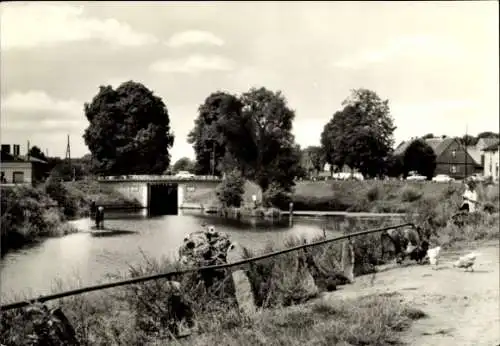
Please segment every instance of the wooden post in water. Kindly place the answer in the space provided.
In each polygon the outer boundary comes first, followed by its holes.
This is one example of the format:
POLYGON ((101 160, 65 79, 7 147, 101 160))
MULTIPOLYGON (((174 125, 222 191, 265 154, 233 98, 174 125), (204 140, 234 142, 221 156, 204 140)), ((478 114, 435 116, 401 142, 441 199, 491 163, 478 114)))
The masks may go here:
POLYGON ((293 225, 293 202, 290 202, 289 205, 289 227, 292 227, 293 225))

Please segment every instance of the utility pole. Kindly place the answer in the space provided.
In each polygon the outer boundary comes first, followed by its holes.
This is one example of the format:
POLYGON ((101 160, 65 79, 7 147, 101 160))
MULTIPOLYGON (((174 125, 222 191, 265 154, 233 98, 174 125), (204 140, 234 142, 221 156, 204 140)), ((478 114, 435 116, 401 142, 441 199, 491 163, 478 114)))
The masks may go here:
POLYGON ((72 172, 73 178, 72 180, 74 181, 75 179, 75 171, 72 166, 71 159, 70 141, 70 137, 68 133, 67 138, 67 145, 65 159, 67 160, 69 167, 70 171, 72 172))
POLYGON ((30 144, 29 139, 27 142, 27 146, 26 157, 29 161, 30 144))

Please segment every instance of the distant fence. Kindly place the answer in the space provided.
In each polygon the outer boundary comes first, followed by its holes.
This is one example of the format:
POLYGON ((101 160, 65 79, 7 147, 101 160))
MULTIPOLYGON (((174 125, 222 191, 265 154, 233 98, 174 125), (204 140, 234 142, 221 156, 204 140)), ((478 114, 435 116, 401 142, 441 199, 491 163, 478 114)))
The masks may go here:
POLYGON ((95 291, 127 285, 134 284, 188 274, 189 273, 228 268, 277 256, 283 254, 311 247, 317 246, 358 236, 370 234, 408 226, 415 228, 414 223, 406 223, 375 229, 368 230, 352 233, 338 237, 292 247, 258 256, 226 264, 216 265, 188 269, 128 279, 115 282, 96 285, 76 289, 59 293, 43 296, 33 299, 8 304, 0 306, 0 311, 5 311, 25 307, 37 302, 42 303, 48 301, 95 291))
POLYGON ((302 180, 298 180, 297 182, 337 182, 356 182, 361 184, 366 183, 371 183, 369 184, 375 183, 391 185, 401 185, 399 186, 408 185, 422 185, 427 184, 446 185, 459 184, 463 181, 457 180, 446 182, 438 182, 430 180, 400 180, 394 179, 386 180, 364 179, 366 180, 346 179, 336 179, 329 177, 327 179, 323 178, 319 178, 315 180, 306 179, 302 180))

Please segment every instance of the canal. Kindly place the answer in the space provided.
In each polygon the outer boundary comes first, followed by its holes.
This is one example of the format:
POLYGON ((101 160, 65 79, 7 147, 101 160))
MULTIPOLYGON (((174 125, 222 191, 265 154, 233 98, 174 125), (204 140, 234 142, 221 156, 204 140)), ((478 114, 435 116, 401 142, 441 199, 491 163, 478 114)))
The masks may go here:
MULTIPOLYGON (((164 258, 176 258, 178 248, 187 234, 202 229, 203 224, 213 224, 217 231, 226 232, 232 240, 252 249, 261 250, 269 243, 281 248, 288 237, 300 237, 308 239, 323 235, 324 219, 295 218, 292 228, 288 226, 287 219, 283 220, 284 225, 256 224, 243 223, 233 220, 226 220, 201 214, 196 212, 184 212, 179 215, 148 218, 128 213, 117 213, 107 218, 105 227, 125 231, 120 234, 98 237, 89 231, 94 222, 88 219, 82 219, 70 222, 81 231, 59 238, 48 239, 34 246, 9 253, 1 260, 0 267, 1 272, 0 289, 3 302, 50 293, 56 291, 109 281, 109 274, 126 274, 130 265, 135 265, 146 262, 144 256, 160 260, 164 258)), ((327 230, 327 237, 339 236, 338 232, 327 230)), ((332 223, 342 222, 344 218, 335 218, 332 223)), ((329 219, 330 227, 333 219, 329 219)))

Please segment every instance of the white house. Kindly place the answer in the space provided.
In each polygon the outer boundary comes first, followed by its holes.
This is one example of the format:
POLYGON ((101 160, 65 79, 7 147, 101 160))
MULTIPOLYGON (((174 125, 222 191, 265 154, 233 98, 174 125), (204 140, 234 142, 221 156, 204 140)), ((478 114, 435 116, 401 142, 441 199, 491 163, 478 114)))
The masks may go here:
POLYGON ((0 157, 0 184, 34 184, 35 171, 43 167, 39 165, 47 165, 45 161, 32 157, 20 155, 19 149, 19 145, 14 145, 14 151, 12 155, 10 152, 10 145, 2 145, 2 151, 0 157))
POLYGON ((486 147, 483 149, 484 157, 484 176, 488 177, 492 177, 494 181, 499 181, 499 159, 500 157, 499 152, 500 146, 500 142, 498 139, 496 143, 486 147))

